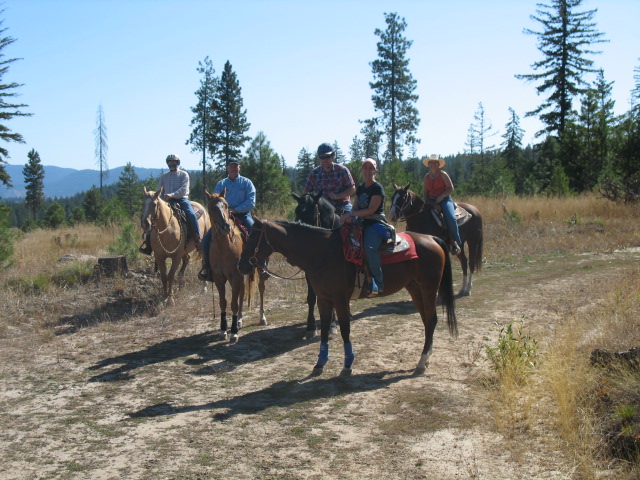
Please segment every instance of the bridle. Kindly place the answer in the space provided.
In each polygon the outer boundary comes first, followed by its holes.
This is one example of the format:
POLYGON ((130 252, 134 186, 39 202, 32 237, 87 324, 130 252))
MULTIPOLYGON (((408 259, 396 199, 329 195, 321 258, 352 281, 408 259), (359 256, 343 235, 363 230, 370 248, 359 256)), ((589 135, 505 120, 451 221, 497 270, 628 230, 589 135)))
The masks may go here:
POLYGON ((162 242, 161 235, 167 231, 170 227, 174 216, 173 208, 169 205, 170 215, 166 228, 162 230, 158 230, 156 224, 158 216, 158 212, 161 199, 156 197, 155 202, 155 208, 153 213, 151 216, 150 227, 150 231, 155 228, 158 235, 158 241, 160 245, 164 252, 170 255, 176 252, 181 246, 184 235, 182 222, 177 219, 176 218, 180 232, 180 236, 176 248, 172 250, 167 250, 167 249, 162 242))
POLYGON ((424 204, 417 212, 407 214, 405 211, 413 206, 413 197, 409 191, 406 191, 406 196, 405 194, 404 200, 401 206, 398 210, 398 218, 406 220, 406 219, 421 214, 424 208, 424 204))
POLYGON ((267 274, 271 277, 286 280, 303 279, 306 277, 296 277, 302 270, 300 269, 292 275, 288 277, 282 276, 272 272, 264 265, 259 265, 257 255, 258 252, 263 239, 272 252, 265 256, 265 258, 275 252, 275 248, 271 244, 267 236, 267 232, 268 220, 262 220, 262 227, 258 229, 255 225, 251 228, 260 232, 260 235, 254 249, 253 255, 248 259, 249 263, 253 268, 257 268, 261 273, 263 272, 267 274))
MULTIPOLYGON (((236 239, 236 235, 234 222, 228 216, 227 223, 230 226, 228 235, 230 243, 235 243, 236 239)), ((214 220, 212 222, 212 226, 215 225, 215 237, 221 236, 219 235, 224 232, 224 228, 220 226, 221 220, 214 220)), ((215 216, 212 214, 211 209, 208 208, 209 212, 208 211, 209 215, 212 221, 215 216)), ((228 204, 227 206, 227 212, 228 210, 228 204)))

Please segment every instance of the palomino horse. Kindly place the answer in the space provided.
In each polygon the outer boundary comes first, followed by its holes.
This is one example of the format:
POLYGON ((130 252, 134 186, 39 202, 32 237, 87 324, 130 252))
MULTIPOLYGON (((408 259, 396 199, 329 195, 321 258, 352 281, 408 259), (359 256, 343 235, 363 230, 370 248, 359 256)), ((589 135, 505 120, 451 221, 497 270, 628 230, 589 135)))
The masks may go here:
POLYGON ((206 190, 208 212, 212 223, 212 240, 209 252, 209 262, 214 282, 218 290, 221 315, 219 339, 226 339, 228 326, 227 317, 226 282, 230 284, 232 292, 231 300, 232 320, 230 341, 235 343, 238 339, 238 333, 242 323, 243 302, 246 293, 248 306, 251 306, 251 299, 255 278, 259 277, 258 286, 260 297, 260 325, 266 325, 267 323, 264 313, 264 297, 265 285, 264 280, 254 268, 247 276, 240 274, 237 267, 244 243, 240 229, 230 217, 229 206, 225 199, 226 189, 219 194, 210 194, 206 190))
MULTIPOLYGON (((345 359, 342 374, 349 375, 355 356, 350 340, 349 301, 353 292, 356 275, 356 265, 345 260, 340 230, 329 230, 298 223, 282 221, 269 222, 254 217, 255 223, 250 236, 243 250, 238 266, 240 272, 247 273, 275 251, 281 253, 289 263, 304 270, 317 296, 321 320, 321 333, 320 352, 314 372, 320 374, 329 357, 329 346, 328 342, 331 314, 334 307, 337 314, 344 346, 345 359)), ((429 235, 407 232, 415 244, 417 258, 382 266, 385 283, 384 297, 404 288, 408 290, 423 322, 425 333, 425 340, 422 354, 415 370, 416 374, 425 373, 432 347, 434 331, 437 323, 436 303, 439 290, 447 313, 447 324, 451 334, 457 337, 457 326, 450 257, 442 240, 429 235)))
MULTIPOLYGON (((331 203, 323 197, 321 193, 317 194, 305 193, 299 196, 292 192, 292 197, 299 203, 295 210, 295 220, 310 225, 331 229, 340 227, 340 217, 335 213, 335 209, 331 203)), ((316 295, 307 277, 307 300, 308 310, 306 338, 309 339, 316 337, 316 320, 314 315, 314 311, 316 303, 316 295)), ((334 312, 332 316, 331 333, 337 333, 337 323, 334 312)))
MULTIPOLYGON (((394 192, 391 198, 391 204, 389 218, 393 221, 400 219, 406 220, 406 230, 438 236, 444 238, 447 232, 438 224, 433 216, 431 208, 414 192, 409 189, 410 184, 401 187, 394 184, 394 192)), ((459 226, 459 232, 462 243, 461 252, 458 256, 463 272, 463 280, 459 296, 467 296, 471 294, 473 275, 475 271, 481 271, 483 252, 483 223, 481 214, 477 208, 470 204, 461 202, 457 204, 472 215, 466 222, 459 226), (467 259, 464 247, 465 242, 468 246, 469 258, 467 259)))
MULTIPOLYGON (((190 258, 189 254, 196 249, 192 238, 187 238, 186 225, 175 216, 171 206, 161 198, 163 188, 156 192, 148 190, 144 187, 144 198, 143 211, 141 219, 141 225, 145 233, 150 233, 150 241, 156 263, 160 269, 163 291, 168 303, 173 303, 173 284, 176 271, 181 260, 182 265, 178 273, 179 283, 182 283, 184 273, 189 263, 190 258), (171 258, 171 264, 168 274, 166 260, 171 258)), ((191 202, 194 210, 203 212, 198 221, 201 232, 205 232, 210 226, 209 216, 202 206, 196 202, 191 202)))

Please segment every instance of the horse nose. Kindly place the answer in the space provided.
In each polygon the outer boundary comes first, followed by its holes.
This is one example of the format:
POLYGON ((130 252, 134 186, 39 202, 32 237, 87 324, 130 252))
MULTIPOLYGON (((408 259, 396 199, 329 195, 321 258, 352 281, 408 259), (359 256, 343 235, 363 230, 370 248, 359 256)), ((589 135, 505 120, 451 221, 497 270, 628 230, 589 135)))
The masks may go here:
POLYGON ((237 268, 240 273, 240 274, 245 275, 249 274, 251 272, 252 268, 250 264, 247 260, 243 260, 242 257, 238 262, 237 268))

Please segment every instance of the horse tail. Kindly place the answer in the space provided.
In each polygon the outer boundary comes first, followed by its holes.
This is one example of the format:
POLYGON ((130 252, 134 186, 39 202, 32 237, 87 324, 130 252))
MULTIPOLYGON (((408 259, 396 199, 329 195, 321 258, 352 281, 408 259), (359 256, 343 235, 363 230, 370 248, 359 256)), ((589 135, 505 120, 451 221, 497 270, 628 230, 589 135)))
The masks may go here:
POLYGON ((443 240, 438 237, 433 237, 443 250, 445 254, 445 264, 439 288, 439 292, 442 300, 443 307, 446 307, 447 317, 447 323, 450 334, 455 338, 458 338, 457 318, 455 310, 455 298, 453 286, 452 264, 448 249, 443 240))
POLYGON ((255 288, 255 281, 257 273, 257 269, 254 268, 251 273, 245 276, 245 293, 247 305, 247 308, 251 308, 252 304, 253 293, 255 288))

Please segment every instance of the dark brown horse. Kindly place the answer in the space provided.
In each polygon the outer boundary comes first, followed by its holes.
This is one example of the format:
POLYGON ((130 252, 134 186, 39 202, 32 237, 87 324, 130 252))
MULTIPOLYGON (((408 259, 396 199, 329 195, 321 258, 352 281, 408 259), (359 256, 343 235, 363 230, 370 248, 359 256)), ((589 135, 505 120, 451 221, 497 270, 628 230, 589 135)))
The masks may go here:
MULTIPOLYGON (((389 217, 391 221, 406 220, 406 230, 416 232, 433 235, 443 238, 446 236, 446 230, 438 224, 432 214, 433 209, 429 206, 414 192, 409 189, 409 183, 404 188, 394 184, 394 192, 392 196, 389 217)), ((477 208, 471 204, 459 202, 458 204, 472 215, 465 223, 459 225, 459 232, 462 243, 461 252, 458 256, 463 272, 463 280, 459 295, 466 296, 471 294, 473 274, 481 270, 483 254, 483 223, 481 214, 477 208), (464 246, 466 242, 469 254, 467 259, 464 246)))
MULTIPOLYGON (((355 358, 350 340, 350 311, 349 300, 353 292, 357 266, 344 260, 340 231, 320 228, 297 223, 282 221, 269 222, 254 217, 255 223, 250 236, 243 250, 238 266, 241 273, 247 273, 275 251, 281 253, 289 263, 304 270, 317 296, 321 320, 321 332, 320 353, 314 371, 320 374, 329 357, 329 333, 332 309, 336 310, 344 346, 345 359, 343 374, 350 374, 352 364, 355 358)), ((432 236, 408 232, 415 243, 417 258, 382 266, 385 283, 384 297, 404 288, 408 290, 423 322, 425 333, 424 347, 416 369, 417 374, 425 372, 432 349, 433 335, 437 323, 436 302, 439 290, 447 313, 447 322, 450 333, 457 337, 457 326, 450 257, 442 240, 432 236)))

